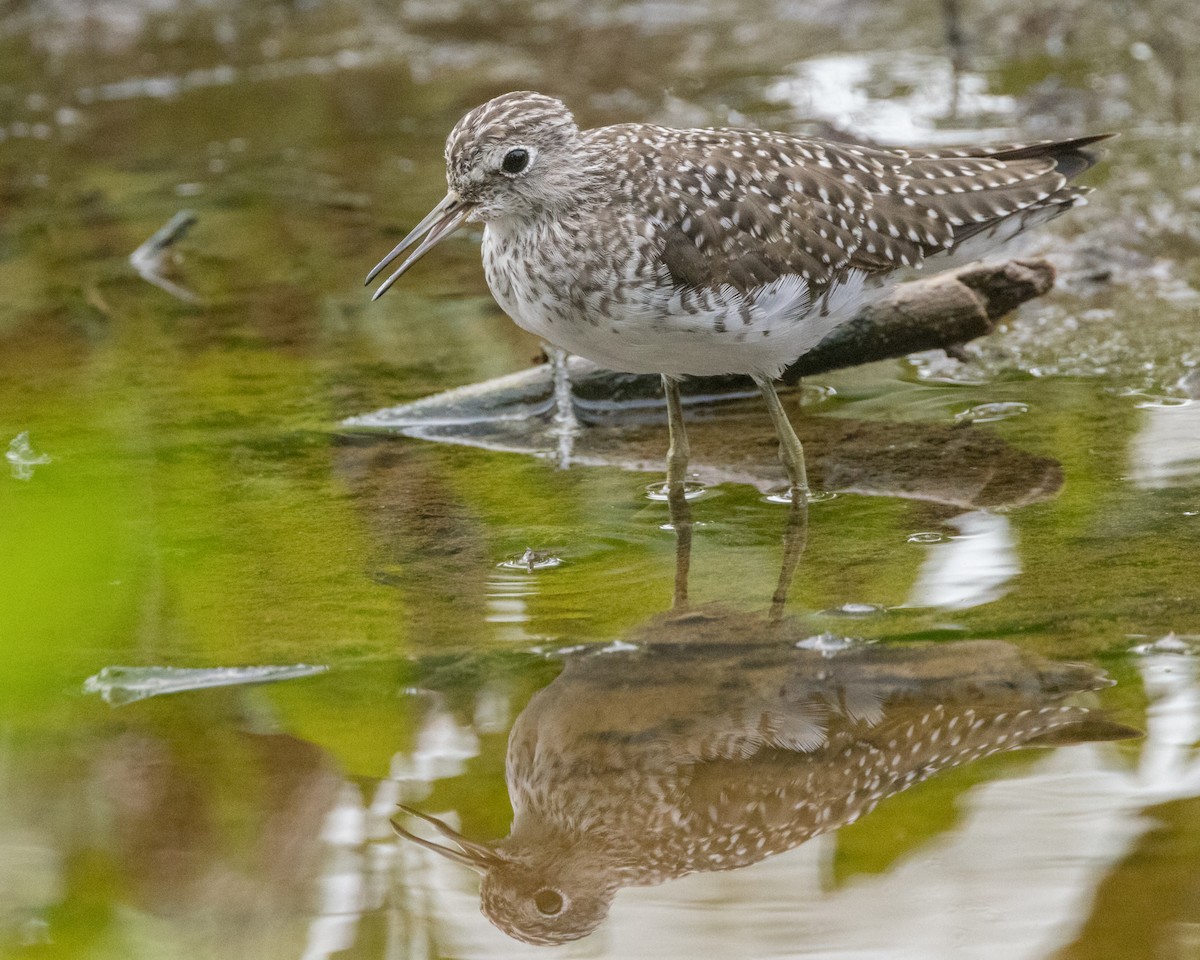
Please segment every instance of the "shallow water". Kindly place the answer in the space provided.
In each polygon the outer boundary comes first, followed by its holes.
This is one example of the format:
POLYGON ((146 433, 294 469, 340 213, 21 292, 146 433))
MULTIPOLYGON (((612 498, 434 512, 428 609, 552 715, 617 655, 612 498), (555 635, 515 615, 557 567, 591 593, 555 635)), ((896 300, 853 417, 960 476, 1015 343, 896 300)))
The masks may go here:
MULTIPOLYGON (((191 3, 59 2, 0 7, 0 732, 0 955, 84 957, 501 957, 537 952, 481 916, 477 874, 393 832, 398 802, 448 823, 470 840, 559 864, 557 938, 584 932, 582 904, 612 904, 571 956, 1200 957, 1200 193, 1197 188, 1200 30, 1189 3, 1162 0, 1131 9, 1065 2, 1046 12, 999 0, 960 10, 967 46, 952 57, 937 4, 597 3, 191 3), (588 124, 627 119, 814 129, 925 143, 1119 129, 1090 205, 1046 229, 1030 248, 1059 265, 1060 284, 958 360, 932 354, 825 375, 787 400, 823 490, 803 532, 768 495, 781 479, 762 406, 749 398, 689 407, 697 474, 707 485, 686 528, 648 497, 666 442, 658 407, 583 408, 569 468, 532 415, 518 429, 427 427, 419 438, 344 423, 387 407, 527 368, 540 349, 492 305, 471 234, 445 245, 374 306, 360 287, 365 272, 442 193, 441 138, 467 106, 521 86, 562 94, 588 124), (160 259, 128 257, 182 209, 196 222, 160 259), (965 714, 996 726, 976 753, 947 746, 965 714), (1067 706, 1070 729, 1000 728, 1067 706), (741 868, 702 859, 730 839, 741 868), (842 768, 888 761, 857 787, 842 768), (563 820, 584 824, 587 841, 565 842, 563 820), (670 612, 685 574, 691 607, 670 612), (509 840, 514 799, 526 814, 509 840)), ((525 938, 545 872, 508 906, 491 915, 525 938)), ((399 827, 445 845, 435 826, 407 814, 399 827)))

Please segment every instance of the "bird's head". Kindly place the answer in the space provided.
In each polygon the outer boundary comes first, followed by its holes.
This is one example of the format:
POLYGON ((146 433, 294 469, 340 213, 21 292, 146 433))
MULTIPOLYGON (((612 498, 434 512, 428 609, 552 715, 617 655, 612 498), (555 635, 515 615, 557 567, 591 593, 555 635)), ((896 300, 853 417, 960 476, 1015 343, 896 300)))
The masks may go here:
POLYGON ((554 945, 580 939, 592 933, 605 919, 620 883, 615 872, 574 844, 540 838, 536 845, 514 846, 492 846, 469 840, 439 819, 404 806, 402 810, 433 825, 453 846, 436 843, 409 832, 393 820, 393 826, 398 835, 481 873, 481 911, 500 930, 511 937, 535 945, 554 945))
POLYGON ((546 851, 538 851, 538 855, 529 859, 515 857, 485 872, 481 886, 481 910, 495 926, 511 937, 535 945, 555 945, 583 938, 594 932, 607 916, 617 888, 614 876, 568 856, 545 856, 546 851))
POLYGON ((511 216, 526 216, 542 210, 553 210, 571 202, 578 190, 575 158, 579 149, 579 129, 569 109, 559 100, 532 92, 513 92, 495 98, 467 113, 455 126, 446 141, 445 154, 448 190, 473 207, 467 219, 474 221, 496 220, 511 216))
POLYGON ((448 190, 446 197, 368 274, 367 283, 409 247, 422 240, 410 256, 377 290, 373 297, 380 296, 427 251, 468 222, 489 222, 555 212, 576 201, 581 191, 581 133, 571 113, 560 100, 537 93, 522 91, 501 95, 468 112, 455 126, 446 140, 445 153, 448 190))

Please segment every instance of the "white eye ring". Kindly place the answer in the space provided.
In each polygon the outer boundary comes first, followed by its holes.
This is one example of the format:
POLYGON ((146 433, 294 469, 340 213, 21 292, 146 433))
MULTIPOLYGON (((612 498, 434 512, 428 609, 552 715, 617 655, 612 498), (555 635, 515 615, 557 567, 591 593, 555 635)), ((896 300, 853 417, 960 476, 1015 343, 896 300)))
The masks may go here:
POLYGON ((499 170, 506 175, 514 177, 526 172, 534 161, 537 152, 531 148, 519 145, 507 149, 501 158, 499 165, 499 170))
POLYGON ((536 893, 534 898, 535 906, 539 913, 547 917, 558 916, 566 908, 567 900, 560 891, 550 888, 544 888, 536 893))

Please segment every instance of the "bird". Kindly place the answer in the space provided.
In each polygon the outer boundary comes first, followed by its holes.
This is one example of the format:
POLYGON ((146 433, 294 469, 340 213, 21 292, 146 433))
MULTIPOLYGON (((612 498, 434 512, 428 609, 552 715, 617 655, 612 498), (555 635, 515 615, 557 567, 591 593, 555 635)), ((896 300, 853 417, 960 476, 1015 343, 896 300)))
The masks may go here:
POLYGON ((498 929, 525 943, 548 945, 581 939, 600 927, 621 887, 660 884, 692 873, 741 869, 859 819, 885 799, 945 770, 1009 749, 1139 737, 1141 733, 1069 698, 1112 684, 1102 671, 1088 665, 1043 660, 1002 641, 968 641, 895 647, 853 646, 836 653, 763 640, 765 625, 746 613, 693 612, 654 620, 619 650, 599 648, 569 656, 563 672, 533 697, 510 728, 505 776, 514 816, 507 837, 488 843, 470 839, 438 818, 405 805, 401 812, 429 823, 449 844, 421 837, 393 818, 398 836, 481 873, 481 910, 498 929))
POLYGON ((447 194, 368 274, 368 285, 411 247, 411 254, 379 285, 372 299, 380 297, 422 257, 466 223, 483 223, 482 259, 487 283, 498 304, 519 326, 558 347, 615 371, 661 375, 668 411, 667 493, 683 497, 689 452, 679 390, 681 377, 740 373, 755 379, 775 429, 793 504, 810 495, 801 445, 773 385, 783 370, 844 322, 924 265, 950 267, 978 259, 1020 233, 1083 203, 1088 190, 1071 182, 1102 156, 1095 146, 1111 133, 1066 140, 934 150, 890 149, 751 129, 678 129, 646 123, 625 123, 582 130, 562 100, 527 90, 495 97, 462 116, 445 143, 447 194))

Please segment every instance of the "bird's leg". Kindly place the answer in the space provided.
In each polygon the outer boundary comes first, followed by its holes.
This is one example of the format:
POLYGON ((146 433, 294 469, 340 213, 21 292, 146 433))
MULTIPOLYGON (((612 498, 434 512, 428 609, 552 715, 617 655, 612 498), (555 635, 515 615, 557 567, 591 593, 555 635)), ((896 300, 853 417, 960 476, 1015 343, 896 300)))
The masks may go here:
POLYGON ((663 375, 662 381, 668 409, 669 445, 667 460, 667 487, 668 499, 672 502, 685 500, 685 481, 690 452, 683 416, 678 381, 663 375))
POLYGON ((686 608, 688 600, 688 584, 693 525, 690 506, 686 498, 686 473, 690 452, 683 416, 678 381, 663 374, 662 381, 668 409, 669 445, 667 460, 667 494, 672 526, 676 536, 676 565, 673 609, 680 611, 686 608))
POLYGON ((693 525, 690 505, 684 497, 669 499, 671 522, 676 538, 676 557, 674 591, 672 609, 677 612, 683 612, 688 606, 688 588, 693 525))
POLYGON ((803 449, 778 397, 773 381, 766 377, 754 377, 765 401, 779 440, 779 455, 788 475, 793 503, 805 503, 810 494, 806 473, 803 449))
POLYGON ((778 620, 782 617, 790 588, 806 547, 807 537, 807 507, 804 502, 793 499, 789 509, 788 523, 784 535, 784 548, 780 574, 772 600, 770 620, 778 620))

